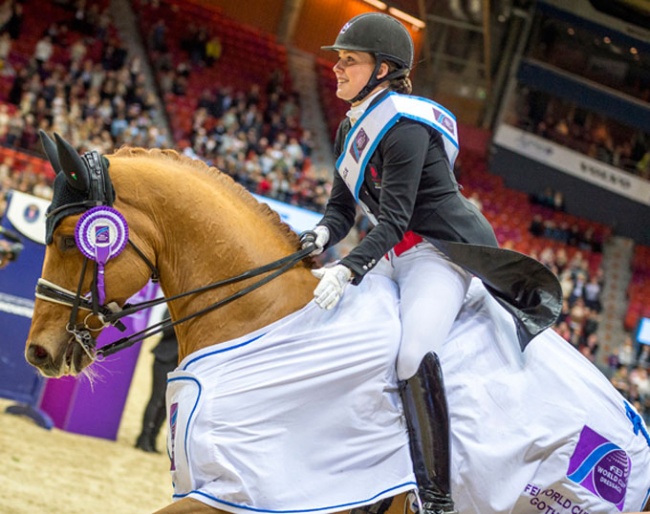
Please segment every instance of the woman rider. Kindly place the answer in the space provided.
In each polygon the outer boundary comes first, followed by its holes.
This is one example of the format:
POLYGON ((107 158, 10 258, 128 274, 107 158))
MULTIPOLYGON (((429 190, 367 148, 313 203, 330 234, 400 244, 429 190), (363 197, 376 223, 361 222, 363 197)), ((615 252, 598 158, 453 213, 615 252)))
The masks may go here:
POLYGON ((334 69, 338 96, 352 106, 338 128, 335 143, 337 171, 325 213, 313 232, 303 235, 303 244, 316 243, 315 254, 343 239, 354 225, 357 203, 375 226, 361 242, 335 266, 313 270, 320 281, 314 292, 316 304, 325 309, 334 308, 348 283, 358 284, 373 267, 390 276, 398 283, 403 331, 397 369, 411 441, 411 449, 419 491, 419 505, 425 514, 455 513, 450 484, 449 420, 440 365, 436 354, 449 332, 463 302, 472 274, 482 279, 490 292, 516 317, 522 349, 533 336, 553 323, 559 312, 561 295, 556 278, 538 262, 518 253, 499 249, 495 234, 486 218, 462 195, 453 173, 453 163, 459 150, 455 118, 447 109, 429 100, 413 96, 409 73, 413 63, 413 41, 404 26, 393 17, 380 13, 366 13, 353 18, 342 27, 333 45, 322 48, 339 52, 334 69))

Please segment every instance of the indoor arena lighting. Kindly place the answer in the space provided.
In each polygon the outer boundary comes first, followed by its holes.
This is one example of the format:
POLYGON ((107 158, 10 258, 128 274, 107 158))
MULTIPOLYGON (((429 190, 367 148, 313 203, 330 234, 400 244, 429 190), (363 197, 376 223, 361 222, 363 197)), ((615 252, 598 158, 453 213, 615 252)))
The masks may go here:
POLYGON ((389 7, 385 3, 379 0, 363 0, 367 3, 380 10, 385 10, 389 7))
POLYGON ((389 13, 394 16, 401 19, 406 22, 420 29, 425 28, 426 24, 421 20, 410 15, 394 7, 390 7, 388 10, 389 13))

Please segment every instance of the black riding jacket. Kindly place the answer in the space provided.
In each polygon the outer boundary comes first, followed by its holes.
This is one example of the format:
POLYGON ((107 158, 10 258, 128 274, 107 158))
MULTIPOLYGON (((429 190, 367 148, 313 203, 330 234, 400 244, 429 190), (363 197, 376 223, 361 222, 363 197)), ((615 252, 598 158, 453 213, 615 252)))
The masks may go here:
MULTIPOLYGON (((410 119, 401 118, 383 137, 368 162, 359 194, 359 200, 364 203, 377 220, 377 224, 369 233, 340 263, 354 271, 354 283, 359 283, 367 272, 410 230, 430 241, 453 261, 481 279, 488 290, 516 319, 522 349, 537 334, 554 323, 561 311, 561 289, 556 276, 538 261, 521 253, 499 248, 493 229, 481 212, 461 194, 443 145, 441 134, 434 128, 410 119)), ((331 195, 320 224, 331 230, 328 246, 336 244, 347 235, 355 221, 356 201, 343 179, 336 172, 331 195)), ((350 129, 350 121, 346 118, 339 125, 335 142, 335 154, 338 158, 345 149, 345 138, 350 129)), ((373 100, 373 104, 381 100, 385 94, 380 94, 373 100)))
MULTIPOLYGON (((442 143, 442 136, 436 129, 409 119, 401 119, 385 134, 371 158, 364 172, 364 178, 358 197, 370 210, 378 222, 365 238, 340 262, 354 271, 356 283, 410 230, 424 237, 492 246, 498 246, 492 227, 479 210, 462 195, 442 143)), ((343 179, 337 172, 334 178, 332 191, 323 219, 318 223, 327 226, 331 234, 329 245, 336 244, 348 234, 355 221, 356 201, 343 179)), ((342 153, 346 135, 350 129, 350 121, 346 118, 339 127, 335 144, 336 157, 342 153)))

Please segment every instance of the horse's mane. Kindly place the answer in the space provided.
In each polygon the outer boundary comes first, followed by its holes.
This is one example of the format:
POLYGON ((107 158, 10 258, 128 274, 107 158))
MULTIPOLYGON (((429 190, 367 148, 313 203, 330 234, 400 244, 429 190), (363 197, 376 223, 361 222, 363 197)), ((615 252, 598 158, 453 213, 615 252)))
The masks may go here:
POLYGON ((198 159, 193 159, 187 156, 183 155, 172 149, 161 149, 155 148, 149 149, 134 147, 124 146, 107 157, 143 157, 158 160, 172 161, 184 167, 203 172, 234 192, 239 198, 260 215, 271 221, 290 242, 296 246, 298 245, 298 236, 286 223, 282 221, 279 215, 266 204, 258 201, 240 184, 234 181, 232 177, 198 159))

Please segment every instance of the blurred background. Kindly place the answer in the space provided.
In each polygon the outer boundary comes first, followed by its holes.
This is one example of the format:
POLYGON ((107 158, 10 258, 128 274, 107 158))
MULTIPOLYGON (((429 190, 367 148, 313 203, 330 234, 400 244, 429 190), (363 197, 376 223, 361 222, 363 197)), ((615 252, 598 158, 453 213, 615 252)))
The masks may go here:
MULTIPOLYGON (((352 16, 369 11, 387 12, 404 22, 415 42, 414 93, 434 100, 455 113, 460 123, 461 149, 455 171, 464 194, 477 204, 493 225, 501 245, 534 256, 559 275, 564 293, 564 312, 554 329, 595 364, 648 419, 650 408, 650 2, 643 0, 299 0, 4 0, 0 7, 0 215, 12 190, 49 200, 53 173, 39 148, 38 129, 60 134, 82 151, 109 153, 123 145, 170 148, 215 165, 255 194, 319 214, 326 203, 334 169, 332 150, 334 132, 349 106, 336 98, 332 68, 336 53, 321 51, 319 46, 332 43, 342 25, 352 16)), ((353 235, 326 255, 336 260, 370 229, 361 215, 353 235)), ((14 275, 21 273, 21 258, 10 265, 14 275)))

